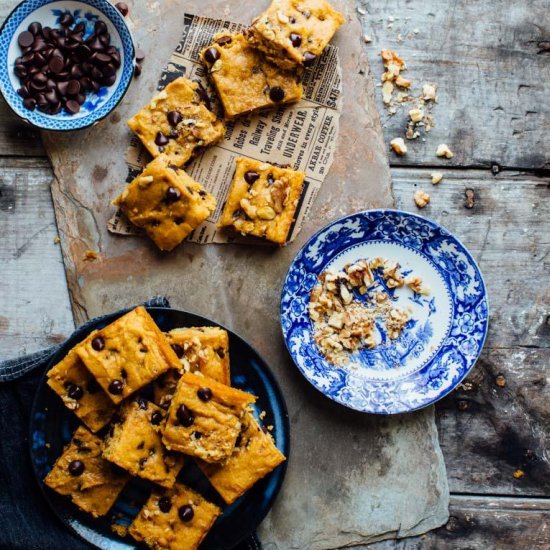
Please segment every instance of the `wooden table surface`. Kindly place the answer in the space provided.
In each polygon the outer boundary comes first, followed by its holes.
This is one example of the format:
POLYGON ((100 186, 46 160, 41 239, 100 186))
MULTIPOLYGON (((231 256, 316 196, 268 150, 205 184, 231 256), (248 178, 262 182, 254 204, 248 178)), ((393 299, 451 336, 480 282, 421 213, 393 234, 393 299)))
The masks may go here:
MULTIPOLYGON (((434 128, 423 140, 408 141, 409 151, 405 157, 390 156, 397 207, 417 213, 412 196, 419 187, 429 192, 433 201, 421 213, 446 226, 468 246, 483 271, 488 289, 491 313, 489 336, 482 356, 465 384, 436 407, 441 446, 445 456, 451 492, 451 518, 445 527, 419 538, 373 544, 368 549, 550 549, 550 248, 550 5, 548 0, 423 0, 360 0, 358 7, 366 34, 372 39, 369 49, 372 76, 377 83, 382 71, 379 49, 394 48, 408 63, 407 77, 416 82, 435 82, 439 85, 434 128), (437 144, 446 142, 456 154, 450 161, 435 157, 437 144), (444 181, 434 188, 429 181, 433 170, 444 172, 444 181), (474 208, 464 208, 466 189, 474 192, 474 208)), ((0 301, 0 359, 21 355, 63 340, 74 327, 59 245, 54 243, 57 233, 50 193, 52 173, 37 133, 20 123, 0 101, 0 263, 2 270, 0 301)), ((407 108, 391 115, 384 109, 379 90, 377 99, 387 141, 402 136, 406 125, 407 108)), ((13 0, 0 0, 0 22, 15 4, 13 0)))

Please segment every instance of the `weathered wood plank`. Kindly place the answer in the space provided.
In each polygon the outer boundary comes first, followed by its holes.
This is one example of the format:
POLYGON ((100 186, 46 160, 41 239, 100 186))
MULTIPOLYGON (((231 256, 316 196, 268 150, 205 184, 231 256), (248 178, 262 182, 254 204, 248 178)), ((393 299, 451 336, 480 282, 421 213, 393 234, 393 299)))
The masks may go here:
POLYGON ((357 546, 356 550, 530 550, 550 550, 550 499, 521 499, 482 497, 468 497, 455 495, 451 497, 449 522, 445 526, 421 537, 376 543, 368 546, 357 546))
MULTIPOLYGON (((550 127, 550 103, 547 99, 550 73, 548 50, 550 19, 547 0, 534 0, 527 4, 522 0, 501 0, 490 2, 479 0, 460 0, 450 3, 445 0, 359 0, 368 13, 363 16, 364 30, 372 39, 369 49, 369 59, 374 80, 378 81, 383 71, 379 53, 381 48, 395 49, 405 60, 408 66, 405 76, 413 80, 413 95, 418 96, 423 82, 434 82, 439 85, 439 103, 434 110, 436 126, 426 137, 425 143, 419 139, 407 142, 409 153, 404 157, 392 156, 391 162, 396 165, 431 165, 488 166, 494 161, 505 167, 540 168, 550 164, 550 134, 542 129, 550 127), (450 161, 436 158, 435 151, 438 143, 448 143, 456 156, 450 161)), ((383 108, 380 88, 377 88, 377 103, 382 119, 387 144, 394 137, 403 136, 409 109, 408 105, 392 117, 383 108)))
POLYGON ((51 345, 62 340, 72 332, 74 326, 66 286, 66 282, 60 248, 54 241, 57 232, 50 193, 51 171, 45 161, 39 162, 25 162, 14 160, 0 159, 0 264, 2 268, 2 280, 0 296, 0 360, 22 355, 51 345))
POLYGON ((490 312, 490 326, 487 346, 494 347, 530 346, 550 347, 550 329, 548 323, 550 312, 550 279, 548 275, 550 266, 550 178, 542 178, 506 171, 494 177, 487 171, 443 170, 445 180, 437 186, 430 184, 430 170, 403 170, 393 170, 394 191, 398 207, 434 219, 451 231, 467 246, 480 266, 488 289, 490 312), (431 203, 420 211, 413 202, 413 193, 421 187, 431 195, 431 203), (474 191, 474 207, 469 209, 464 206, 466 188, 474 191))
POLYGON ((45 152, 43 148, 39 132, 23 122, 11 111, 0 95, 0 156, 38 156, 45 157, 45 152))

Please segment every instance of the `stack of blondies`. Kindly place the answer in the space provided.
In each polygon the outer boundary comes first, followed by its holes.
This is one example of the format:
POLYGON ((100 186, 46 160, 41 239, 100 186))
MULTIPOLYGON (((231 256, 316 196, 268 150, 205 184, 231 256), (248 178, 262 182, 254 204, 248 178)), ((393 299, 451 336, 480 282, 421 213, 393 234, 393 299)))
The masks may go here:
POLYGON ((198 547, 222 511, 195 491, 176 480, 187 460, 194 460, 226 503, 230 504, 286 459, 276 447, 268 429, 264 430, 252 414, 255 396, 231 387, 229 338, 225 330, 215 327, 182 328, 163 333, 143 307, 138 307, 104 328, 93 332, 48 372, 48 384, 82 422, 44 481, 53 490, 70 498, 76 506, 96 517, 107 514, 130 479, 135 477, 150 481, 153 488, 149 498, 128 529, 130 535, 150 548, 192 550, 198 547))
MULTIPOLYGON (((225 124, 212 112, 208 95, 200 84, 181 77, 172 82, 127 122, 154 158, 114 201, 133 224, 143 229, 161 250, 172 250, 213 213, 216 207, 216 199, 186 173, 184 168, 199 152, 225 138, 225 124)), ((218 33, 211 44, 202 50, 201 58, 214 85, 227 121, 243 115, 297 101, 302 98, 303 88, 301 83, 304 67, 313 66, 345 18, 325 0, 274 0, 269 8, 243 33, 218 33)), ((241 234, 264 238, 280 245, 285 245, 294 218, 304 182, 304 173, 287 167, 246 158, 237 158, 235 175, 219 223, 220 227, 232 228, 241 234)))

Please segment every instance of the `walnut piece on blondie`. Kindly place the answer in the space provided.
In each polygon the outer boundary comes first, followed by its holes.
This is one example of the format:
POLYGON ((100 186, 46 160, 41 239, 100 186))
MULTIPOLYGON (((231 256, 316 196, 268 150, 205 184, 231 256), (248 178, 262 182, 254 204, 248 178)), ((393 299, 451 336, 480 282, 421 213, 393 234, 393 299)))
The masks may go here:
POLYGON ((305 173, 250 159, 241 157, 236 159, 236 171, 222 215, 218 224, 220 227, 231 226, 243 235, 250 235, 262 237, 281 245, 285 244, 292 224, 304 183, 305 173))
POLYGON ((177 368, 179 364, 178 358, 162 333, 144 307, 140 306, 126 314, 104 328, 94 332, 78 345, 74 349, 86 367, 91 372, 113 402, 118 403, 150 382, 171 368, 177 368))
POLYGON ((182 166, 189 161, 196 152, 197 148, 209 146, 219 141, 223 138, 225 130, 224 124, 209 109, 205 102, 208 98, 199 84, 181 76, 169 84, 151 100, 149 104, 143 108, 128 121, 128 125, 137 135, 151 154, 155 157, 163 153, 169 158, 171 163, 177 166, 182 166))
POLYGON ((300 100, 303 94, 303 88, 300 82, 300 75, 295 72, 286 71, 267 61, 259 51, 251 46, 243 34, 218 33, 214 38, 214 42, 202 51, 201 58, 208 70, 223 105, 227 120, 239 115, 300 100))
POLYGON ((115 406, 108 396, 97 382, 93 376, 86 368, 74 350, 71 350, 64 359, 55 365, 47 374, 48 379, 47 383, 62 399, 65 406, 74 412, 91 431, 97 432, 107 424, 115 411, 115 406))
POLYGON ((148 164, 140 175, 135 178, 112 203, 119 206, 133 224, 144 229, 148 235, 161 250, 170 251, 178 245, 214 211, 216 204, 215 198, 205 190, 201 184, 195 181, 184 171, 169 163, 166 157, 160 156, 148 164))
POLYGON ((206 500, 202 496, 191 489, 181 484, 176 484, 172 489, 165 491, 154 491, 131 525, 128 532, 136 540, 155 550, 196 550, 222 511, 219 508, 206 500))
POLYGON ((75 432, 71 441, 66 447, 62 455, 58 458, 53 467, 44 480, 45 484, 59 494, 70 497, 74 504, 91 515, 97 517, 105 515, 112 506, 129 479, 127 474, 110 463, 102 457, 103 441, 81 425, 75 432))
POLYGON ((128 471, 132 475, 146 479, 168 488, 173 486, 184 461, 183 456, 171 453, 165 449, 162 443, 160 432, 165 413, 159 407, 138 396, 136 400, 125 403, 121 408, 119 412, 120 421, 112 425, 111 431, 105 440, 104 445, 103 457, 128 471))
POLYGON ((241 428, 241 421, 247 406, 257 400, 255 396, 219 383, 204 376, 185 372, 179 381, 168 412, 168 417, 164 427, 163 442, 168 449, 184 453, 208 462, 223 462, 231 455, 241 428))
POLYGON ((154 383, 154 402, 164 408, 168 407, 176 388, 178 380, 184 372, 198 372, 223 384, 230 385, 229 340, 227 331, 218 327, 193 327, 174 329, 165 335, 180 361, 182 367, 178 370, 171 370, 159 377, 154 383))
POLYGON ((266 55, 267 59, 285 69, 291 69, 301 65, 307 66, 313 64, 323 51, 337 30, 345 21, 344 15, 333 9, 326 0, 273 0, 267 10, 253 21, 249 31, 249 41, 266 55))
POLYGON ((242 429, 233 452, 225 464, 209 464, 199 460, 197 463, 212 485, 228 504, 232 503, 259 480, 271 472, 280 464, 287 459, 276 447, 271 436, 263 430, 250 412, 246 412, 242 422, 242 429))

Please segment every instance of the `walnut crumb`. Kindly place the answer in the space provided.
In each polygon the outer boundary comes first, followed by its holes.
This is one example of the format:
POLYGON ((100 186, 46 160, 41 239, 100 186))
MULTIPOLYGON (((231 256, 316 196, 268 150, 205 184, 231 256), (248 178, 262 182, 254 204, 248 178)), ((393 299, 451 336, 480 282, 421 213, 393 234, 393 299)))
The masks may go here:
POLYGON ((442 181, 443 177, 443 174, 440 172, 432 172, 431 175, 431 181, 433 185, 437 185, 438 184, 442 181))
POLYGON ((59 236, 55 236, 53 240, 54 245, 55 244, 59 244, 61 241, 60 237, 59 236))
POLYGON ((430 195, 425 192, 426 191, 421 190, 417 190, 414 194, 414 200, 418 208, 423 208, 429 204, 430 200, 430 195))
POLYGON ((450 149, 447 144, 441 144, 437 146, 436 155, 439 157, 444 157, 448 159, 454 158, 454 154, 450 149))
POLYGON ((394 152, 399 155, 402 156, 406 154, 408 150, 403 139, 404 138, 393 138, 395 139, 391 140, 390 145, 394 152))
POLYGON ((516 469, 513 474, 513 477, 516 479, 521 479, 523 476, 524 478, 525 473, 522 469, 516 469))
POLYGON ((366 34, 363 37, 364 42, 368 44, 372 42, 372 40, 370 36, 366 34))

